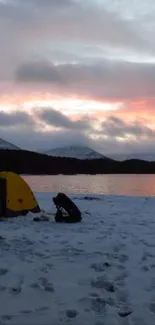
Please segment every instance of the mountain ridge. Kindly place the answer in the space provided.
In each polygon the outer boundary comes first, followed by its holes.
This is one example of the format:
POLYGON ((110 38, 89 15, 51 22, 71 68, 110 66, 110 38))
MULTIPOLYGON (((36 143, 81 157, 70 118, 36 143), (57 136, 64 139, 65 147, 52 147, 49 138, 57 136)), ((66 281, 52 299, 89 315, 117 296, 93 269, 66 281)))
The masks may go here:
MULTIPOLYGON (((114 154, 110 154, 107 156, 91 148, 86 146, 76 145, 71 145, 69 146, 59 147, 52 149, 46 150, 37 151, 39 150, 27 150, 29 151, 38 152, 44 155, 46 155, 56 157, 73 158, 83 160, 107 159, 110 159, 122 162, 128 160, 138 160, 152 162, 150 161, 155 161, 155 153, 142 152, 140 153, 132 153, 124 154, 126 153, 114 154)), ((0 150, 13 150, 11 151, 18 150, 24 150, 8 141, 3 139, 4 138, 0 138, 0 150)))
POLYGON ((72 146, 59 147, 52 149, 44 151, 43 153, 49 155, 47 156, 59 157, 74 158, 82 160, 89 159, 109 159, 109 157, 107 157, 91 148, 84 146, 76 146, 72 145, 72 146))
POLYGON ((149 161, 147 162, 155 161, 155 153, 130 153, 128 154, 111 154, 108 156, 112 159, 120 161, 131 160, 140 160, 149 161))
POLYGON ((22 150, 22 149, 8 141, 4 140, 5 139, 0 138, 0 149, 3 150, 22 150))

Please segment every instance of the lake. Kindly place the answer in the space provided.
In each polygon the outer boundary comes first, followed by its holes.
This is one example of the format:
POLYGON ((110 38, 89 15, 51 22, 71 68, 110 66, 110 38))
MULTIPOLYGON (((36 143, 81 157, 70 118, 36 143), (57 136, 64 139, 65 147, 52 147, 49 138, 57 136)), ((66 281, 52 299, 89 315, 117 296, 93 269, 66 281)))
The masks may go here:
POLYGON ((90 194, 88 193, 97 194, 119 195, 132 196, 155 196, 155 175, 137 175, 77 175, 69 176, 63 175, 29 176, 22 176, 26 181, 35 192, 56 192, 73 193, 90 194))

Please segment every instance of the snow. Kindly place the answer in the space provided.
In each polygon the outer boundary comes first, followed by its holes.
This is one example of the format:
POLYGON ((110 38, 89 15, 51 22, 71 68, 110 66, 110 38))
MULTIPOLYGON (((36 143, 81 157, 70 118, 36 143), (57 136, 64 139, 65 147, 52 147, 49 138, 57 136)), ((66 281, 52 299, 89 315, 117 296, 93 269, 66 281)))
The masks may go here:
POLYGON ((104 159, 108 158, 113 159, 120 161, 132 159, 137 159, 149 161, 155 161, 155 154, 151 153, 137 153, 119 154, 109 153, 108 156, 103 155, 103 154, 96 151, 88 147, 84 146, 77 146, 71 145, 73 146, 63 147, 57 148, 45 151, 43 153, 51 156, 60 157, 67 157, 81 159, 104 159))
POLYGON ((70 146, 68 147, 64 147, 52 149, 45 152, 44 153, 51 156, 60 157, 65 157, 81 159, 101 159, 108 158, 103 155, 99 153, 88 147, 82 146, 70 146))
POLYGON ((71 194, 70 196, 83 213, 83 221, 78 224, 58 224, 54 222, 54 215, 55 211, 52 200, 53 193, 35 193, 44 215, 50 216, 50 221, 38 222, 33 221, 34 215, 30 214, 26 217, 20 217, 10 220, 1 221, 1 235, 5 237, 0 239, 0 258, 1 262, 0 269, 0 319, 2 324, 30 324, 34 325, 45 324, 59 324, 120 325, 155 325, 155 319, 155 199, 146 197, 104 196, 91 196, 71 194), (130 315, 124 317, 119 316, 125 312, 130 315))
POLYGON ((16 146, 11 143, 0 138, 0 149, 3 149, 7 150, 5 149, 14 150, 19 150, 20 148, 16 146))

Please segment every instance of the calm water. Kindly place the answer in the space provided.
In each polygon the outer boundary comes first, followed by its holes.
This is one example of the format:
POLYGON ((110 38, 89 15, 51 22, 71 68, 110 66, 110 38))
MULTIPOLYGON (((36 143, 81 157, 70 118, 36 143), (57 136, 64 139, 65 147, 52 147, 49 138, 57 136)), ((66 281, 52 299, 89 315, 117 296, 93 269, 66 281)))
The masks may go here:
POLYGON ((118 195, 145 196, 155 196, 155 175, 92 175, 83 175, 69 176, 59 175, 57 176, 25 176, 23 177, 31 187, 33 191, 40 192, 59 192, 61 191, 67 193, 85 193, 118 195))

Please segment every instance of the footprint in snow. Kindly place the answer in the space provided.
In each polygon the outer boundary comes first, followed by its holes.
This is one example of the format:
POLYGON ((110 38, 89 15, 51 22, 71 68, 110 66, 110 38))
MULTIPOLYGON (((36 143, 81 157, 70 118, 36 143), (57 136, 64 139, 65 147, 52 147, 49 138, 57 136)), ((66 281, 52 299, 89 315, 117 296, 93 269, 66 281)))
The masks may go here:
POLYGON ((60 311, 59 314, 59 321, 63 323, 65 325, 69 324, 70 322, 71 321, 75 319, 78 315, 78 311, 75 309, 68 309, 66 310, 60 311))
POLYGON ((10 289, 10 293, 13 295, 17 295, 20 294, 22 290, 21 286, 15 286, 17 287, 13 287, 10 289))
POLYGON ((146 253, 145 252, 142 256, 141 260, 142 262, 147 261, 148 257, 146 253))
POLYGON ((116 267, 120 270, 126 270, 126 267, 122 264, 120 264, 116 267))
POLYGON ((30 287, 34 289, 38 289, 40 290, 42 289, 48 292, 53 293, 55 291, 54 288, 53 284, 44 277, 40 277, 42 278, 39 278, 38 282, 35 282, 30 285, 30 287))
POLYGON ((23 310, 19 313, 26 314, 24 315, 32 314, 34 312, 31 310, 23 310))
POLYGON ((154 248, 155 246, 155 244, 150 242, 147 242, 147 241, 143 239, 142 242, 145 246, 154 248))
POLYGON ((54 267, 53 264, 54 263, 48 263, 50 262, 46 263, 46 265, 48 269, 52 269, 54 267))
POLYGON ((148 286, 144 289, 149 292, 154 291, 155 289, 155 278, 152 278, 150 283, 149 286, 148 286))
POLYGON ((48 274, 49 270, 46 266, 44 266, 39 270, 45 274, 48 274))
POLYGON ((61 238, 62 236, 63 235, 57 234, 56 233, 55 238, 61 238))
MULTIPOLYGON (((110 297, 106 297, 104 300, 105 303, 110 306, 115 306, 116 304, 114 299, 110 297)), ((100 297, 99 293, 93 292, 92 291, 89 295, 90 297, 95 298, 100 298, 100 297)))
POLYGON ((149 304, 149 308, 151 312, 155 314, 155 303, 153 302, 152 302, 149 304))
POLYGON ((105 298, 107 299, 105 300, 107 305, 111 306, 112 307, 116 306, 116 303, 114 299, 110 297, 107 297, 109 298, 105 298))
POLYGON ((95 280, 91 280, 91 286, 99 289, 104 289, 109 292, 115 292, 115 288, 113 283, 108 280, 103 276, 99 277, 98 276, 95 280))
POLYGON ((128 277, 128 273, 127 270, 123 270, 120 274, 115 277, 115 280, 118 281, 124 279, 128 277))
POLYGON ((101 272, 105 271, 109 266, 110 268, 110 263, 108 262, 100 262, 98 263, 92 263, 91 268, 95 270, 95 272, 101 272))
POLYGON ((116 293, 117 299, 117 301, 120 302, 118 303, 122 305, 127 304, 127 303, 129 299, 129 293, 125 290, 119 290, 121 289, 117 290, 117 295, 116 293))
POLYGON ((120 245, 114 245, 113 249, 115 253, 116 251, 116 253, 120 252, 121 248, 120 245))
POLYGON ((13 295, 17 295, 21 293, 22 289, 23 281, 24 283, 24 279, 22 276, 21 278, 17 284, 9 289, 10 293, 13 295))
POLYGON ((47 278, 40 278, 41 283, 45 291, 53 293, 54 292, 54 288, 53 284, 46 279, 47 278))
POLYGON ((3 292, 8 288, 4 286, 5 285, 0 285, 0 292, 3 292))
POLYGON ((147 272, 149 271, 149 267, 147 265, 143 265, 141 268, 142 271, 147 272))
POLYGON ((105 299, 104 298, 99 296, 94 297, 88 296, 90 297, 84 297, 79 300, 79 302, 81 306, 86 312, 90 312, 92 311, 96 314, 104 314, 106 311, 106 304, 107 304, 105 299))
POLYGON ((12 320, 15 316, 13 315, 2 315, 1 318, 2 321, 8 321, 12 320))
POLYGON ((148 252, 144 252, 146 253, 143 253, 141 260, 143 262, 147 261, 149 258, 154 258, 154 255, 148 252))
POLYGON ((68 244, 67 245, 70 243, 66 240, 62 240, 60 243, 60 244, 64 245, 68 244))
POLYGON ((80 241, 79 240, 78 245, 83 245, 83 243, 84 242, 80 241))
POLYGON ((36 289, 40 289, 40 286, 38 282, 33 282, 35 283, 31 283, 30 286, 31 288, 36 289))
POLYGON ((66 310, 66 314, 67 318, 72 319, 77 317, 78 313, 78 311, 74 309, 68 309, 70 310, 66 310))
POLYGON ((123 318, 127 317, 132 314, 132 310, 130 308, 126 308, 124 309, 123 309, 118 312, 119 316, 123 318))
POLYGON ((129 259, 129 257, 125 254, 121 254, 119 257, 119 262, 122 263, 126 263, 129 259))
POLYGON ((100 297, 95 297, 97 298, 93 298, 91 302, 91 310, 97 314, 102 314, 106 312, 106 302, 104 298, 100 297))
POLYGON ((40 313, 48 311, 50 308, 47 306, 41 306, 43 307, 36 308, 35 311, 38 312, 42 312, 40 313))
POLYGON ((100 296, 99 295, 99 294, 95 292, 92 292, 88 295, 91 295, 89 296, 95 298, 100 296))
POLYGON ((0 268, 0 276, 2 276, 8 273, 8 269, 4 268, 0 268))

